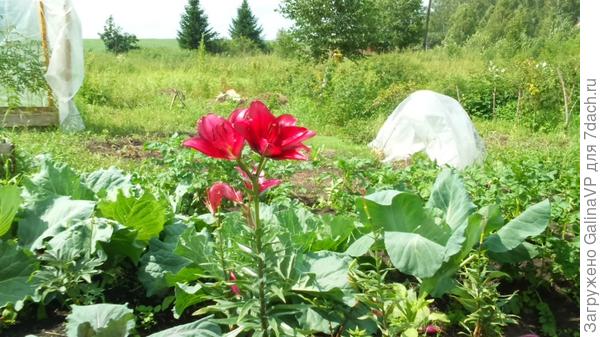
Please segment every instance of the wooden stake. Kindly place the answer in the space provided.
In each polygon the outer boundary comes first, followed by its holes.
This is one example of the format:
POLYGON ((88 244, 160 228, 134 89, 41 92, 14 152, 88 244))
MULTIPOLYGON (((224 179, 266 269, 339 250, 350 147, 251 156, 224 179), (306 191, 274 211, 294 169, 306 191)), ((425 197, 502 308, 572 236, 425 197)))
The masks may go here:
POLYGON ((570 96, 567 91, 564 79, 562 73, 558 67, 557 67, 556 71, 558 76, 559 82, 560 83, 563 95, 564 112, 565 124, 565 128, 567 128, 569 124, 570 120, 570 110, 569 108, 570 96))
POLYGON ((492 96, 493 96, 492 99, 492 118, 495 119, 496 117, 496 88, 494 85, 492 96))
POLYGON ((518 94, 515 119, 517 123, 519 122, 520 118, 520 108, 522 97, 522 91, 519 87, 518 94))
MULTIPOLYGON (((39 0, 39 12, 41 31, 42 47, 45 65, 46 65, 46 70, 48 70, 50 61, 49 45, 48 41, 47 30, 47 25, 46 21, 45 10, 43 0, 39 0)), ((48 105, 53 108, 54 105, 54 100, 51 88, 48 85, 47 99, 48 97, 48 105)))
MULTIPOLYGON (((72 81, 72 47, 71 40, 67 39, 64 46, 64 60, 65 58, 64 66, 66 73, 66 80, 72 81)), ((64 6, 65 18, 65 26, 70 26, 72 21, 71 13, 68 9, 66 2, 64 6)))
POLYGON ((432 0, 429 0, 428 3, 426 15, 425 31, 423 45, 423 49, 426 50, 428 49, 428 38, 429 28, 430 16, 431 10, 432 0))

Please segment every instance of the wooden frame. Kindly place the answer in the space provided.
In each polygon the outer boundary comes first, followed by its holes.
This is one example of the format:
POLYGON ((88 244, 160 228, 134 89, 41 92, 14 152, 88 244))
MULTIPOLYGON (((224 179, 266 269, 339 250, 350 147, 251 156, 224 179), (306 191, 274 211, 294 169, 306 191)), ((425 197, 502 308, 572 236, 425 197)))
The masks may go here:
POLYGON ((58 111, 53 107, 27 107, 13 108, 0 107, 0 127, 4 128, 15 127, 38 127, 57 126, 59 123, 58 111))

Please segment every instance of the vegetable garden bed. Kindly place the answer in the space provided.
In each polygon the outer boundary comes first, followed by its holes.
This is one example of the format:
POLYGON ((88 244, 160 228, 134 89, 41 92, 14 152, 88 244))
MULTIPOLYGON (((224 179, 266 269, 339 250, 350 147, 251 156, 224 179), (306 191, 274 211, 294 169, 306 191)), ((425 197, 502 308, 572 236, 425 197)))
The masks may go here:
POLYGON ((570 265, 551 256, 570 248, 551 234, 570 223, 570 203, 561 205, 557 194, 570 194, 539 171, 535 159, 515 166, 520 176, 514 176, 507 166, 493 166, 493 177, 502 177, 502 182, 491 182, 488 172, 479 167, 459 173, 416 158, 409 166, 396 167, 356 158, 331 163, 332 158, 306 154, 301 142, 313 133, 296 125, 292 116, 274 117, 263 104, 252 103, 253 119, 237 110, 227 119, 214 115, 205 116, 199 123, 199 134, 192 138, 172 137, 167 144, 146 144, 161 170, 145 178, 112 168, 81 174, 47 156, 37 157, 30 173, 7 179, 0 193, 4 222, 0 228, 0 265, 12 265, 10 269, 0 269, 0 283, 11 287, 11 292, 0 292, 0 306, 4 306, 0 327, 7 336, 86 336, 109 328, 113 336, 164 336, 176 329, 203 336, 250 336, 300 333, 304 336, 423 336, 431 333, 451 337, 470 329, 486 329, 493 335, 512 335, 572 328, 573 322, 547 320, 553 309, 563 318, 574 310, 568 295, 552 296, 569 289, 562 281, 566 272, 554 268, 570 265), (548 263, 559 278, 550 280, 548 263), (249 149, 236 129, 243 129, 249 149), (533 323, 545 319, 548 323, 536 328, 533 323), (537 298, 537 303, 534 312, 527 305, 537 298), (182 142, 206 155, 181 147, 182 142), (266 280, 262 297, 260 280, 266 280), (262 238, 257 237, 259 218, 262 238), (276 145, 285 151, 273 152, 276 145), (28 323, 41 319, 38 326, 28 323))

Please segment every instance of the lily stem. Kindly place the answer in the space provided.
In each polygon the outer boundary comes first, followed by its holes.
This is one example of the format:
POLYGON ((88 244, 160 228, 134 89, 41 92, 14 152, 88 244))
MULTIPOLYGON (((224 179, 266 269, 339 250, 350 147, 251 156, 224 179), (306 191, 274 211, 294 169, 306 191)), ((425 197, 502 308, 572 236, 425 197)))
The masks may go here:
POLYGON ((260 218, 260 186, 259 179, 261 171, 266 161, 263 157, 254 174, 249 175, 252 181, 255 222, 255 236, 256 252, 258 260, 258 272, 259 284, 258 284, 260 312, 260 319, 263 337, 269 337, 268 328, 267 307, 265 289, 266 285, 265 272, 265 266, 262 237, 263 235, 263 230, 260 218))
POLYGON ((222 224, 220 214, 217 214, 217 229, 219 238, 219 251, 221 262, 221 267, 223 272, 224 280, 224 281, 228 281, 228 278, 226 266, 224 248, 224 240, 222 230, 222 224))

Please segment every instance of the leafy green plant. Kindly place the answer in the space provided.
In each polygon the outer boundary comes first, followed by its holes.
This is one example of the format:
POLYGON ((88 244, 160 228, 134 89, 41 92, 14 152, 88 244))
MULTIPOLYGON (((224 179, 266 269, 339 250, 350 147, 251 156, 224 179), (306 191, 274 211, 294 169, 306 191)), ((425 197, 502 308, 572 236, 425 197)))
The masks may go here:
MULTIPOLYGON (((69 337, 85 337, 89 336, 108 337, 126 337, 134 334, 136 325, 133 310, 129 309, 127 305, 109 304, 97 304, 93 305, 81 306, 72 305, 72 312, 67 318, 66 330, 69 337)), ((223 336, 220 327, 213 321, 211 316, 190 323, 177 326, 151 334, 149 337, 174 337, 197 336, 216 337, 223 336)), ((235 332, 232 336, 238 335, 235 332)))
POLYGON ((459 285, 452 290, 451 296, 461 304, 468 313, 461 324, 469 336, 475 337, 488 336, 503 336, 503 328, 510 324, 516 324, 518 317, 515 315, 505 313, 504 307, 512 298, 514 294, 510 295, 502 295, 498 293, 499 280, 508 276, 508 275, 497 271, 489 270, 489 263, 488 259, 484 254, 477 252, 470 257, 461 272, 459 285))
POLYGON ((39 264, 31 254, 19 246, 13 241, 0 241, 0 290, 0 309, 9 306, 18 311, 23 307, 25 301, 34 297, 35 286, 30 281, 31 274, 37 269, 39 264))
POLYGON ((0 238, 6 234, 10 231, 12 223, 20 207, 22 200, 20 193, 20 189, 16 186, 12 185, 0 186, 0 238))
MULTIPOLYGON (((201 336, 214 337, 223 336, 221 328, 217 324, 212 321, 212 317, 205 317, 205 318, 186 324, 173 327, 153 334, 148 337, 176 337, 197 336, 201 336)), ((235 329, 237 330, 232 331, 230 335, 226 333, 226 336, 234 336, 239 333, 239 329, 235 329)))
POLYGON ((4 27, 0 32, 0 42, 3 46, 0 49, 0 87, 6 91, 8 102, 0 102, 1 105, 7 105, 12 108, 17 107, 21 104, 22 94, 28 93, 36 95, 42 94, 48 87, 44 75, 46 70, 41 57, 41 45, 39 41, 31 40, 24 37, 16 33, 13 29, 4 27))
POLYGON ((116 24, 112 15, 107 19, 105 24, 103 32, 99 34, 100 38, 104 43, 106 50, 115 54, 120 54, 130 52, 128 51, 140 48, 137 46, 138 40, 136 36, 134 35, 122 32, 122 28, 117 25, 116 24))
MULTIPOLYGON (((550 206, 547 200, 535 205, 505 225, 497 207, 485 208, 476 214, 475 208, 457 174, 445 169, 437 178, 428 201, 425 205, 416 194, 404 191, 384 191, 375 193, 360 199, 357 204, 363 220, 372 231, 383 231, 382 241, 393 265, 401 272, 418 277, 424 281, 422 291, 437 296, 441 295, 451 289, 453 285, 452 277, 456 272, 460 264, 478 242, 491 252, 505 257, 510 260, 524 249, 527 257, 531 257, 531 246, 524 241, 543 232, 548 224, 550 213, 550 206)), ((366 234, 353 243, 348 250, 352 256, 361 256, 377 241, 372 234, 366 234)))
MULTIPOLYGON (((1 256, 14 259, 13 266, 6 270, 6 289, 13 287, 10 296, 0 307, 12 306, 19 312, 27 299, 46 304, 54 301, 59 304, 89 304, 104 299, 104 288, 110 285, 112 271, 126 256, 136 263, 144 248, 143 241, 137 240, 138 236, 148 241, 161 231, 147 232, 136 226, 129 226, 101 217, 96 212, 96 205, 109 202, 103 198, 116 197, 125 193, 135 193, 129 177, 117 169, 100 170, 82 176, 63 164, 56 163, 46 156, 37 157, 39 170, 31 176, 25 177, 23 190, 17 187, 11 192, 11 187, 5 190, 17 196, 10 200, 17 202, 11 213, 15 213, 19 209, 23 210, 17 224, 16 237, 18 245, 11 247, 11 241, 6 242, 6 252, 1 256), (34 259, 30 251, 36 252, 34 259)), ((143 218, 145 214, 153 214, 152 203, 147 207, 143 207, 135 213, 143 218)), ((114 216, 130 225, 133 217, 114 216)), ((119 209, 130 210, 130 203, 124 201, 119 209)), ((10 226, 15 214, 6 218, 10 226)), ((153 220, 162 218, 154 215, 153 220)), ((6 236, 12 236, 10 231, 6 236)))
POLYGON ((47 303, 62 295, 66 295, 66 302, 73 302, 77 304, 91 304, 103 299, 102 288, 91 281, 93 277, 102 273, 101 267, 107 259, 107 254, 100 248, 100 243, 110 241, 113 231, 113 224, 107 221, 92 219, 73 225, 50 239, 44 246, 44 252, 39 258, 43 263, 41 268, 32 275, 37 286, 36 293, 47 303))
MULTIPOLYGON (((155 308, 157 307, 146 306, 141 305, 135 308, 136 313, 140 327, 145 330, 154 326, 158 323, 155 320, 155 314, 160 311, 155 308)), ((160 309, 160 306, 157 308, 160 309)))
POLYGON ((135 326, 134 312, 125 305, 109 304, 93 304, 95 305, 79 306, 76 305, 72 306, 72 312, 67 318, 67 324, 66 328, 68 336, 79 337, 89 336, 108 337, 126 337, 130 335, 135 326))
POLYGON ((383 336, 402 336, 407 337, 419 335, 429 324, 449 322, 444 314, 430 311, 430 306, 434 301, 417 294, 416 290, 399 283, 391 283, 386 280, 387 272, 377 268, 372 268, 369 262, 367 270, 353 269, 352 274, 353 283, 361 291, 357 296, 358 300, 369 307, 374 318, 378 323, 378 327, 383 336))

